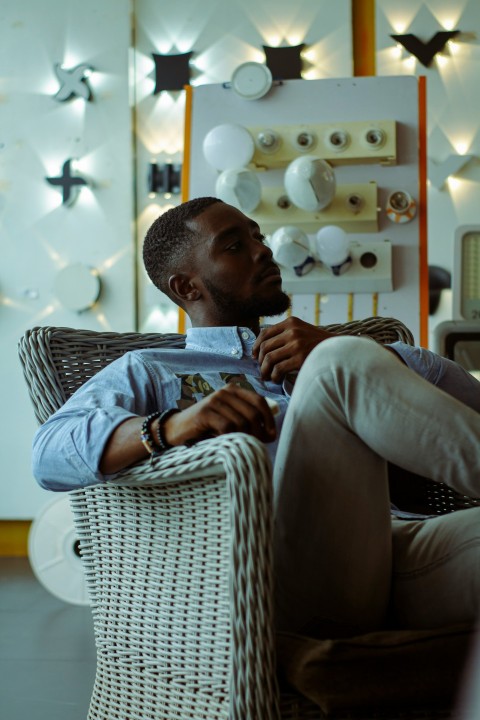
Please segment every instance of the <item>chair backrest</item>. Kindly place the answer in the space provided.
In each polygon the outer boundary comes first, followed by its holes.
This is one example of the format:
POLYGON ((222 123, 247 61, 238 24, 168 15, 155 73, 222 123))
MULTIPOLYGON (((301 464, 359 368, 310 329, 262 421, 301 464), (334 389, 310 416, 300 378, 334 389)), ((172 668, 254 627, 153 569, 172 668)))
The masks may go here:
MULTIPOLYGON (((102 332, 61 327, 44 326, 28 330, 19 342, 19 352, 37 420, 41 424, 54 412, 86 381, 107 365, 130 350, 149 348, 185 348, 185 336, 180 334, 102 332)), ((413 345, 413 336, 402 323, 394 319, 377 317, 343 324, 328 325, 324 328, 339 334, 368 336, 383 344, 400 340, 413 345)))

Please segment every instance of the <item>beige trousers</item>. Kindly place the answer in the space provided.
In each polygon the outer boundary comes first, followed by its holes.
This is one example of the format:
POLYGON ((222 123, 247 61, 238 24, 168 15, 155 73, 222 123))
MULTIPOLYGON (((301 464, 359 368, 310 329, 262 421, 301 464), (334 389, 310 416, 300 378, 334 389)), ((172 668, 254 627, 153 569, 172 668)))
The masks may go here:
POLYGON ((367 338, 339 337, 322 342, 308 357, 298 377, 282 431, 274 471, 275 501, 275 561, 278 628, 283 630, 340 634, 384 628, 393 620, 399 627, 424 628, 476 619, 479 607, 480 591, 480 507, 420 521, 391 519, 387 471, 390 462, 419 475, 449 484, 453 488, 470 496, 480 496, 480 415, 416 375, 388 351, 367 338))

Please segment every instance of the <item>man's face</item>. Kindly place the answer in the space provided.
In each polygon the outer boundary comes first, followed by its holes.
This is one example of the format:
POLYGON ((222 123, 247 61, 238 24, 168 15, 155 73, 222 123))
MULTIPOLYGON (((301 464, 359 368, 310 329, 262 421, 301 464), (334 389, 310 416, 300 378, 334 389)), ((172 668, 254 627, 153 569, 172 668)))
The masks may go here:
POLYGON ((192 269, 201 288, 202 296, 213 319, 219 324, 249 324, 250 319, 262 316, 278 315, 286 311, 290 304, 289 297, 282 291, 280 271, 272 259, 272 252, 264 243, 264 238, 257 224, 232 206, 220 202, 212 205, 189 223, 189 227, 201 238, 194 247, 191 259, 192 269))

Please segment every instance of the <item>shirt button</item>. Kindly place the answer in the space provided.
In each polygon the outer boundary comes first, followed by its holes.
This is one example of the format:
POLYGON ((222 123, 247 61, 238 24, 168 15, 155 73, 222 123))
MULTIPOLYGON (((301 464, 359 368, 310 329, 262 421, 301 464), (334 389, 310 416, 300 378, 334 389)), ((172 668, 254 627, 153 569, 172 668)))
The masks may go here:
POLYGON ((239 350, 235 348, 232 348, 231 353, 231 355, 235 355, 234 356, 239 354, 239 350))
POLYGON ((242 331, 241 337, 245 340, 249 339, 249 333, 246 331, 242 331))

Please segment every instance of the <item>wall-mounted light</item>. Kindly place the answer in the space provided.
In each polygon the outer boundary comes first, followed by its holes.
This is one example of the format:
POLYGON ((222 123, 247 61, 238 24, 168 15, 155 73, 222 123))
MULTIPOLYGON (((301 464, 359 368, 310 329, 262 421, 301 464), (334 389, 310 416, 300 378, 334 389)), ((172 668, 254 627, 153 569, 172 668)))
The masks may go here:
POLYGON ((184 86, 190 84, 190 60, 193 54, 191 51, 186 53, 171 55, 164 55, 156 53, 152 53, 155 65, 155 87, 153 93, 154 95, 164 91, 176 91, 183 90, 184 86))
POLYGON ((82 177, 72 175, 72 159, 67 159, 63 165, 62 171, 62 175, 55 177, 46 177, 47 182, 51 185, 62 188, 62 204, 68 207, 72 206, 76 200, 81 187, 87 185, 87 181, 82 177))
POLYGON ((238 96, 244 99, 251 100, 256 100, 265 96, 271 88, 272 84, 272 74, 269 68, 265 65, 261 63, 251 62, 246 62, 237 67, 232 76, 231 81, 231 87, 238 96))
POLYGON ((57 63, 54 67, 57 76, 61 84, 60 88, 53 98, 60 102, 64 102, 74 97, 78 97, 82 98, 86 101, 90 101, 94 98, 92 92, 87 80, 93 71, 93 68, 87 64, 80 64, 73 68, 69 69, 63 67, 57 63))
POLYGON ((155 162, 151 162, 149 166, 148 181, 148 187, 150 196, 160 193, 164 193, 179 194, 181 187, 181 165, 170 163, 166 163, 163 165, 159 165, 155 162))
POLYGON ((287 168, 284 178, 285 187, 288 197, 295 206, 303 210, 315 212, 326 208, 334 198, 336 186, 335 176, 331 167, 327 162, 320 158, 305 156, 294 159, 287 168))
POLYGON ((350 252, 350 241, 346 232, 338 226, 325 226, 317 232, 314 244, 317 256, 324 265, 330 268, 331 272, 336 276, 343 274, 352 265, 352 258, 350 252))
POLYGON ((441 190, 448 178, 460 172, 468 162, 474 158, 474 155, 458 155, 452 154, 446 158, 443 162, 437 163, 430 159, 428 161, 428 178, 431 184, 436 188, 441 190))
POLYGON ((216 196, 225 202, 248 214, 256 210, 261 200, 261 183, 256 174, 246 168, 232 168, 222 172, 217 179, 215 188, 216 196))
POLYGON ((415 201, 407 191, 401 190, 395 190, 389 194, 386 204, 386 212, 388 219, 395 223, 403 224, 411 221, 417 215, 417 206, 415 201))
POLYGON ((302 76, 303 63, 302 62, 302 52, 305 47, 304 43, 295 46, 279 47, 273 47, 263 46, 266 59, 266 64, 270 70, 274 80, 300 79, 302 76))
POLYGON ((97 271, 93 268, 81 263, 75 263, 65 267, 56 274, 54 281, 54 292, 60 302, 66 309, 78 312, 82 312, 92 307, 98 299, 101 291, 101 281, 97 271))
POLYGON ((313 267, 315 262, 310 249, 310 245, 308 237, 300 228, 293 226, 282 226, 275 231, 269 239, 269 245, 272 251, 275 261, 284 267, 292 269, 297 277, 301 277, 307 274, 313 267))
POLYGON ((448 42, 460 34, 460 30, 452 31, 438 31, 429 41, 425 43, 413 34, 395 35, 390 35, 390 37, 403 46, 408 52, 419 60, 425 67, 429 67, 436 54, 442 52, 448 42))
POLYGON ((252 159, 255 149, 255 145, 252 137, 248 130, 242 126, 234 124, 225 123, 214 127, 206 135, 203 142, 203 149, 204 157, 211 166, 217 170, 221 171, 233 168, 243 168, 247 166, 252 159))

